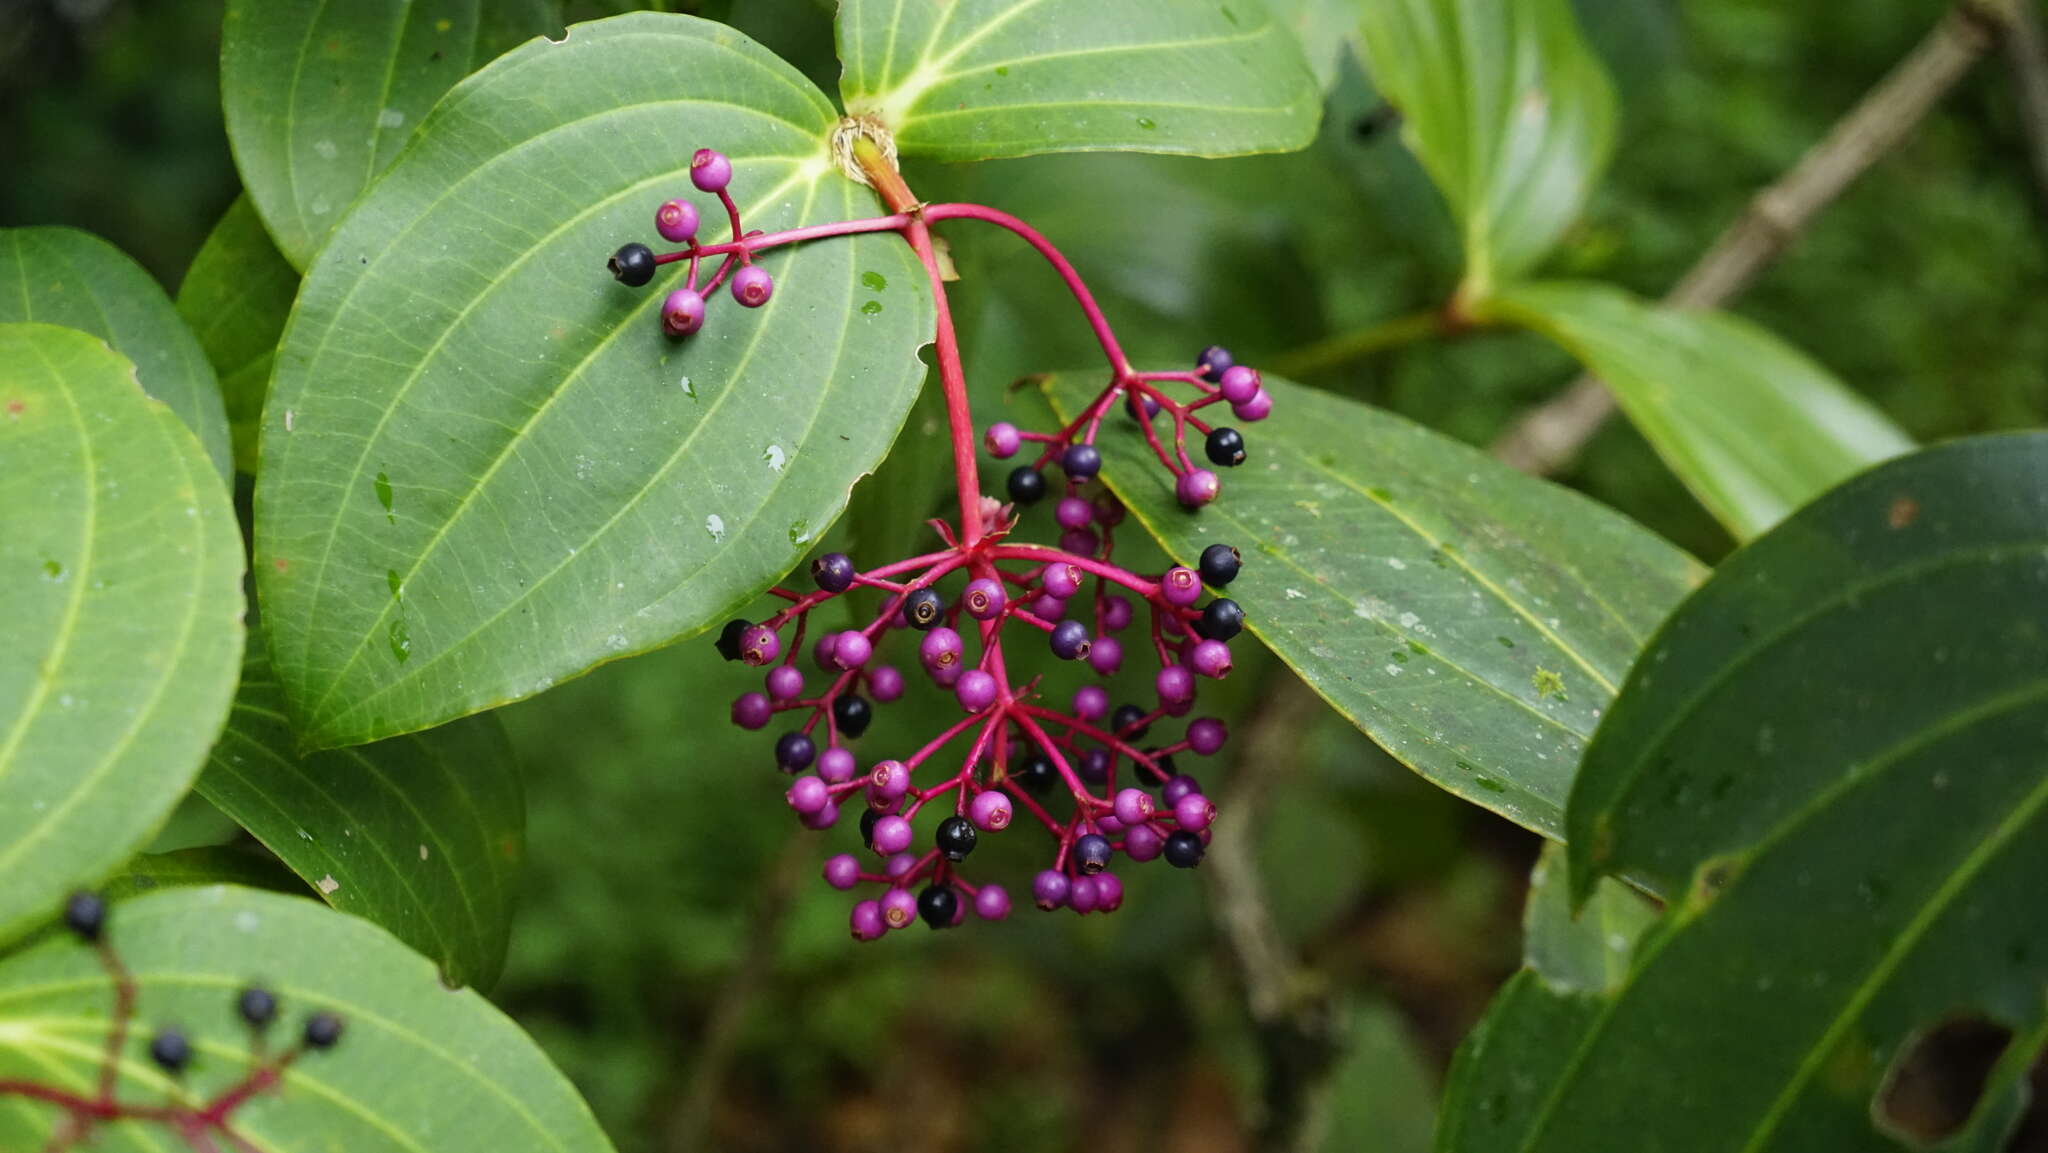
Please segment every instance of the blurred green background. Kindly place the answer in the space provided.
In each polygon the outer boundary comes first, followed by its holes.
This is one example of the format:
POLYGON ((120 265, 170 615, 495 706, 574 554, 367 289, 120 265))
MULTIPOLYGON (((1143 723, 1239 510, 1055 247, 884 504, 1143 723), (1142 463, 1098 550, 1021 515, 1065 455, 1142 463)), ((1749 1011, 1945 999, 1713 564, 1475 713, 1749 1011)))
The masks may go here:
MULTIPOLYGON (((601 670, 505 712, 529 778, 531 862, 508 974, 492 996, 531 1030, 587 1095, 623 1150, 895 1150, 1242 1150, 1259 1100, 1257 1046, 1198 876, 1133 869, 1125 910, 1113 917, 1037 916, 940 936, 917 930, 862 948, 845 939, 845 899, 816 880, 817 865, 854 835, 795 836, 763 743, 720 723, 740 680, 695 642, 601 670)), ((1178 361, 1216 340, 1253 362, 1443 300, 1457 277, 1455 236, 1355 63, 1345 58, 1318 145, 1298 155, 1213 162, 1109 154, 909 170, 923 196, 980 199, 1029 218, 1062 245, 1098 289, 1136 358, 1178 361)), ((1287 684, 1270 662, 1245 663, 1218 705, 1239 735, 1232 751, 1280 750, 1256 848, 1279 924, 1315 979, 1337 990, 1344 1056, 1325 1149, 1426 1150, 1443 1064, 1518 955, 1517 920, 1534 838, 1427 787, 1287 684)), ((2048 404, 2048 268, 2009 78, 1994 54, 1909 141, 1852 190, 1735 307, 1811 352, 1924 440, 2045 422, 2048 404)), ((1612 173, 1551 268, 1661 294, 1732 218, 1931 28, 1946 5, 1932 0, 1789 5, 1781 0, 1584 0, 1580 17, 1618 81, 1624 130, 1612 173)), ((220 0, 6 0, 0 40, 0 224, 77 224, 120 244, 171 287, 238 188, 216 93, 220 0)), ((1532 337, 1489 335, 1386 352, 1315 380, 1482 444, 1574 375, 1571 363, 1532 337)), ((957 304, 983 422, 1019 400, 1008 381, 1090 358, 1082 322, 1009 238, 956 230, 957 304)), ((1713 561, 1730 543, 1628 428, 1613 426, 1566 479, 1713 561)), ((930 412, 839 529, 838 543, 890 554, 914 544, 900 494, 941 491, 930 412)), ((734 0, 709 6, 831 87, 830 10, 812 0, 734 0)), ((1196 767, 1222 793, 1230 765, 1196 767)))

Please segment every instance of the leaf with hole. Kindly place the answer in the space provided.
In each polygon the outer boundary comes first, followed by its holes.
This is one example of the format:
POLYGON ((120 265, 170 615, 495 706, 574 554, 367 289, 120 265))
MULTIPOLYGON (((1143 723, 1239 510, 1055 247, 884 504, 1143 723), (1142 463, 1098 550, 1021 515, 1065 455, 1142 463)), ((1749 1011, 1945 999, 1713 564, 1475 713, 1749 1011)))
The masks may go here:
POLYGON ((1643 303, 1622 290, 1599 284, 1556 282, 1522 286, 1504 293, 1482 310, 1486 315, 1535 330, 1558 343, 1607 383, 1629 417, 1698 499, 1740 540, 1761 533, 1801 505, 1863 468, 1911 449, 1912 441, 1887 418, 1816 363, 1763 328, 1726 313, 1672 311, 1643 303))
POLYGON ((1124 150, 1215 156, 1302 148, 1313 139, 1321 107, 1320 90, 1291 28, 1256 0, 1197 5, 1174 0, 895 0, 844 0, 838 10, 837 39, 844 70, 840 87, 848 113, 876 118, 891 131, 902 153, 960 161, 1065 151, 1124 150))
MULTIPOLYGON (((1245 429, 1250 460, 1224 474, 1222 498, 1194 515, 1177 505, 1169 476, 1122 411, 1103 426, 1104 477, 1172 556, 1191 565, 1211 542, 1234 544, 1246 561, 1229 594, 1247 608, 1249 628, 1329 702, 1398 758, 1441 787, 1550 837, 1561 834, 1564 800, 1585 744, 1644 639, 1701 575, 1696 562, 1631 521, 1560 487, 1529 478, 1464 445, 1390 414, 1268 376, 1274 415, 1245 429)), ((1096 373, 1053 376, 1044 387, 1063 417, 1072 418, 1103 384, 1096 373)))
POLYGON ((66 889, 106 875, 145 843, 187 790, 227 713, 243 643, 242 544, 226 491, 198 441, 168 408, 141 392, 134 366, 86 332, 42 324, 0 324, 0 604, 7 606, 0 653, 0 904, 0 941, 28 920, 47 916, 66 889))
POLYGON ((2048 868, 2048 690, 2039 651, 2048 624, 2048 434, 1959 441, 1884 465, 1836 489, 1734 555, 1675 613, 1644 652, 1588 750, 1567 814, 1573 888, 1582 894, 1602 875, 1630 876, 1669 895, 1667 913, 1636 947, 1627 973, 1551 1066, 1562 1071, 1526 1114, 1526 1125, 1489 1148, 1581 1153, 1649 1149, 1880 1150, 1950 1141, 1944 1148, 1994 1149, 2021 1102, 2024 1071, 2048 1034, 2048 917, 2038 887, 2048 868), (1959 1039, 1943 1092, 1904 1091, 1928 1048, 1959 1039), (2009 1045, 1980 1043, 2001 1029, 2009 1045))
POLYGON ((716 202, 690 189, 692 152, 713 145, 731 155, 745 228, 768 230, 875 215, 874 196, 833 167, 827 140, 837 120, 829 101, 791 68, 727 28, 683 16, 642 13, 574 27, 564 42, 535 41, 498 60, 451 92, 310 271, 279 355, 261 438, 264 467, 256 492, 258 577, 272 659, 301 739, 314 748, 354 744, 431 726, 539 691, 596 664, 681 639, 725 618, 793 566, 843 508, 853 482, 880 462, 918 391, 934 313, 920 265, 897 235, 873 234, 771 250, 760 259, 778 285, 770 303, 752 311, 718 299, 702 331, 682 343, 664 338, 656 315, 663 295, 686 276, 679 264, 637 291, 610 279, 605 260, 625 240, 653 240, 653 209, 668 197, 691 195, 714 221, 716 202))
POLYGON ((524 800, 512 749, 496 716, 485 714, 365 746, 298 756, 278 684, 261 652, 250 652, 228 723, 195 787, 204 797, 259 839, 328 903, 385 927, 414 949, 439 963, 448 982, 490 988, 503 964, 524 844, 524 800))
POLYGON ((228 428, 219 386, 206 355, 158 283, 126 254, 94 235, 69 227, 0 228, 0 323, 56 324, 98 336, 132 364, 144 391, 170 408, 194 433, 220 475, 227 479, 231 470, 228 428))
POLYGON ((250 199, 290 264, 302 270, 363 190, 389 165, 438 99, 463 77, 516 43, 559 29, 559 3, 539 0, 229 0, 222 32, 222 97, 230 143, 250 199))
POLYGON ((1581 37, 1569 0, 1523 0, 1513 3, 1471 3, 1466 0, 1377 0, 1360 5, 1362 54, 1377 90, 1401 115, 1403 137, 1429 172, 1465 236, 1466 274, 1460 294, 1466 301, 1479 301, 1536 266, 1577 218, 1612 152, 1616 115, 1613 89, 1599 61, 1581 37))
MULTIPOLYGON (((278 1090, 255 1098, 235 1113, 237 1132, 255 1148, 288 1150, 330 1148, 362 1153, 432 1149, 439 1153, 606 1153, 611 1147, 573 1087, 514 1023, 474 992, 443 987, 436 968, 375 926, 300 898, 226 886, 176 889, 117 903, 107 929, 137 983, 140 1020, 183 1024, 196 1056, 184 1079, 186 1091, 204 1099, 240 1079, 248 1059, 248 1038, 233 1002, 245 982, 260 981, 277 994, 286 1030, 316 1010, 340 1014, 346 1031, 332 1051, 309 1054, 289 1066, 278 1090)), ((103 1054, 112 989, 92 950, 66 937, 55 936, 0 963, 0 1077, 28 1077, 74 1091, 90 1090, 103 1054)), ((0 1105, 0 1149, 41 1149, 58 1117, 49 1106, 16 1099, 0 1105)), ((121 1099, 160 1102, 174 1087, 136 1043, 119 1065, 121 1099)), ((98 1148, 159 1149, 163 1130, 123 1124, 104 1127, 98 1148)))
POLYGON ((181 282, 176 300, 176 309, 197 336, 218 377, 236 469, 254 476, 257 462, 256 438, 274 357, 301 279, 297 271, 283 258, 258 219, 247 196, 239 196, 208 237, 181 282))

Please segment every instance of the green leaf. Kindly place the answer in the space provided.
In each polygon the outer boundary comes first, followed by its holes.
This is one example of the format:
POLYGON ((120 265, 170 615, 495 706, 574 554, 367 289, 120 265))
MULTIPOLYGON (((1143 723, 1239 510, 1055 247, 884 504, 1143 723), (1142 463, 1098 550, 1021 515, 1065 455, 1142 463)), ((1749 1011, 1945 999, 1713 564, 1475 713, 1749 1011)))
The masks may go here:
POLYGON ((305 885, 271 854, 252 847, 220 845, 181 849, 168 852, 138 854, 98 888, 108 899, 123 899, 166 888, 229 884, 302 895, 305 885))
POLYGON ((1443 193, 1464 234, 1467 268, 1460 296, 1471 303, 1481 300, 1536 266, 1577 218, 1612 150, 1616 114, 1613 92, 1600 63, 1581 38, 1568 0, 1473 3, 1469 0, 1377 0, 1360 5, 1363 56, 1377 89, 1402 114, 1403 136, 1443 193))
POLYGON ((135 366, 135 375, 147 394, 164 403, 192 430, 224 480, 231 472, 229 437, 218 384, 203 350, 156 281, 127 255, 96 236, 69 227, 0 228, 0 323, 30 322, 65 326, 98 336, 135 366))
MULTIPOLYGON (((195 1097, 217 1093, 241 1078, 248 1058, 247 1031, 233 1015, 233 998, 244 983, 259 979, 278 994, 288 1028, 318 1009, 342 1015, 346 1033, 333 1051, 308 1055, 288 1068, 277 1091, 261 1095, 235 1113, 237 1133, 261 1149, 493 1153, 510 1150, 597 1153, 612 1149, 572 1086, 515 1024, 473 991, 449 991, 433 966, 374 925, 297 898, 225 886, 159 892, 115 905, 109 931, 138 984, 141 1021, 183 1023, 197 1055, 184 1086, 195 1097)), ((67 938, 54 937, 0 963, 0 1076, 27 1077, 75 1090, 92 1086, 103 1049, 112 989, 91 950, 67 938)), ((0 1148, 39 1149, 59 1117, 49 1106, 13 1100, 0 1111, 0 1148)), ((161 1102, 174 1086, 147 1058, 143 1038, 132 1038, 121 1063, 118 1093, 123 1100, 161 1102)), ((169 1134, 124 1123, 104 1127, 96 1149, 163 1149, 169 1134)))
POLYGON ((176 300, 177 310, 196 334, 218 377, 237 470, 253 476, 257 470, 257 435, 275 353, 299 286, 299 273, 279 254, 246 194, 237 198, 206 240, 183 279, 176 300))
MULTIPOLYGON (((1235 544, 1247 562, 1229 591, 1249 612, 1249 628, 1329 702, 1401 761, 1443 788, 1550 837, 1561 835, 1564 799, 1586 741, 1646 636, 1701 574, 1695 562, 1636 524, 1567 490, 1522 475, 1479 452, 1393 415, 1268 376, 1264 380, 1275 401, 1272 418, 1247 430, 1250 460, 1225 476, 1222 499, 1191 516, 1173 498, 1172 481, 1127 419, 1106 420, 1100 440, 1108 482, 1174 558, 1192 564, 1210 542, 1235 544)), ((1075 414, 1102 386, 1090 373, 1051 378, 1045 388, 1064 418, 1075 414)))
POLYGON ((1322 93, 1328 93, 1338 82, 1341 60, 1357 39, 1360 19, 1356 0, 1266 0, 1267 6, 1294 34, 1322 93))
POLYGON ((559 28, 559 5, 539 0, 229 0, 222 35, 222 93, 229 140, 249 195, 280 250, 295 268, 303 269, 358 196, 401 150, 413 128, 452 85, 515 43, 559 28))
POLYGON ((1124 150, 1217 156, 1302 148, 1313 139, 1320 111, 1320 91, 1291 29, 1254 0, 1198 5, 1172 0, 897 0, 842 0, 837 27, 844 103, 849 113, 874 117, 889 128, 903 154, 971 161, 1063 151, 1124 150))
POLYGON ((1591 746, 1568 809, 1573 888, 1582 893, 1602 874, 1633 876, 1671 895, 1670 908, 1575 1041, 1548 1061, 1562 1072, 1515 1139, 1489 1148, 1585 1152, 1646 1149, 1897 1150, 1901 1142, 1874 1127, 1875 1101, 1917 1035, 1957 1018, 1986 1017, 2014 1034, 1974 1114, 1942 1148, 1992 1149, 2018 1107, 2018 1081, 2048 1028, 2048 913, 2038 889, 2048 867, 2048 685, 2039 654, 2048 623, 2047 435, 2033 434, 1954 442, 1878 468, 1831 492, 1733 556, 1673 616, 1643 654, 1591 746))
POLYGON ((1546 283, 1519 287, 1502 295, 1485 310, 1488 314, 1535 330, 1563 346, 1610 386, 1625 412, 1689 489, 1740 540, 1764 531, 1795 509, 1866 466, 1910 450, 1913 442, 1888 419, 1806 356, 1755 324, 1717 312, 1680 312, 1647 305, 1619 289, 1593 283, 1546 283))
POLYGON ((200 793, 257 837, 333 907, 379 923, 422 954, 438 961, 449 983, 492 986, 503 964, 524 844, 524 800, 512 749, 496 716, 482 715, 366 746, 297 757, 295 739, 284 713, 282 693, 262 654, 250 652, 227 726, 196 786, 200 793))
POLYGON ((25 920, 46 915, 66 889, 105 875, 147 841, 188 788, 227 712, 243 643, 242 544, 226 491, 197 441, 168 408, 142 394, 134 366, 90 334, 44 324, 0 324, 0 510, 0 605, 6 605, 0 656, 0 908, 0 941, 25 920))
POLYGON ((768 230, 875 214, 872 193, 841 176, 828 159, 831 103, 786 65, 728 29, 688 17, 641 13, 574 27, 565 42, 534 42, 498 60, 451 92, 308 275, 276 369, 261 442, 264 466, 256 494, 259 584, 273 660, 302 739, 315 748, 357 743, 423 728, 533 693, 602 662, 671 642, 723 619, 789 569, 841 511, 854 480, 877 465, 911 405, 924 371, 916 351, 934 330, 923 270, 896 235, 870 235, 773 250, 761 259, 778 284, 771 303, 755 311, 718 300, 702 332, 682 343, 664 338, 656 316, 662 296, 685 276, 679 266, 639 291, 612 281, 604 261, 622 241, 650 237, 651 212, 664 198, 688 192, 691 152, 708 144, 731 154, 746 228, 768 230))

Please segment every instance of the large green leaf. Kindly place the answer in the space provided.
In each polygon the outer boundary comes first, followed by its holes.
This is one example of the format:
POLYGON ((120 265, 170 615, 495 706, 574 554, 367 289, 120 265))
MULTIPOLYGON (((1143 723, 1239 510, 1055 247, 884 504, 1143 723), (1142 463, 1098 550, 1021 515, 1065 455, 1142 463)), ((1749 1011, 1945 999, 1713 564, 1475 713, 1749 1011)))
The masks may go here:
MULTIPOLYGON (((237 989, 258 979, 276 992, 290 1028, 316 1009, 340 1014, 346 1032, 333 1051, 309 1055, 291 1065, 277 1091, 263 1094, 235 1112, 237 1132, 258 1149, 469 1153, 609 1151, 611 1147, 571 1085, 516 1025, 473 991, 449 991, 433 966, 373 925, 298 898, 225 886, 177 889, 116 904, 109 931, 138 984, 141 1021, 182 1024, 192 1039, 196 1060, 184 1079, 189 1092, 202 1098, 239 1080, 247 1062, 248 1038, 232 1007, 237 989)), ((0 1076, 23 1076, 77 1090, 92 1086, 103 1049, 112 990, 92 951, 62 936, 0 962, 0 1076)), ((50 1107, 13 1098, 0 1108, 0 1149, 40 1149, 58 1116, 50 1107)), ((129 1101, 159 1102, 174 1088, 143 1050, 148 1031, 125 1049, 118 1094, 129 1101)), ((101 1129, 94 1150, 163 1150, 172 1138, 161 1129, 120 1124, 101 1129)))
POLYGON ((192 430, 224 479, 231 473, 229 435, 218 384, 204 352, 157 282, 128 256, 96 236, 69 227, 0 228, 0 323, 30 322, 65 326, 99 336, 133 364, 144 391, 167 406, 192 430))
POLYGON ((367 746, 298 756, 278 685, 260 651, 250 651, 227 726, 196 786, 201 794, 257 837, 332 906, 378 923, 439 964, 450 983, 491 986, 502 968, 524 843, 524 801, 512 749, 497 718, 486 714, 367 746))
POLYGON ((1128 150, 1214 156, 1301 148, 1313 139, 1320 110, 1320 90, 1292 30, 1255 0, 1200 5, 1174 0, 884 0, 842 0, 837 26, 844 104, 851 114, 873 116, 889 128, 902 152, 960 161, 1064 151, 1128 150))
POLYGON ((1461 296, 1475 302, 1535 267, 1577 217, 1611 152, 1616 117, 1612 88, 1598 60, 1580 37, 1569 0, 1374 0, 1360 4, 1363 55, 1379 92, 1402 113, 1403 135, 1445 196, 1464 233, 1467 265, 1461 296))
POLYGON ((270 853, 251 845, 210 845, 156 853, 143 853, 131 858, 98 888, 108 899, 122 899, 166 888, 229 884, 303 895, 304 884, 270 853))
POLYGON ((1622 290, 1594 283, 1546 283, 1523 286, 1504 293, 1484 310, 1488 315, 1532 328, 1563 346, 1608 384, 1631 419, 1685 484, 1739 539, 1754 536, 1853 473, 1876 462, 1910 450, 1913 442, 1889 420, 1815 362, 1758 326, 1724 313, 1674 311, 1645 304, 1622 290))
POLYGON ((1992 1149, 2018 1107, 2018 1081, 2048 1028, 2048 910, 2038 891, 2048 868, 2048 689, 2040 653, 2048 628, 2048 435, 1960 441, 1883 466, 1831 492, 1725 562, 1652 640, 1591 745, 1568 811, 1574 889, 1582 892, 1603 874, 1627 874, 1672 895, 1667 915, 1637 947, 1629 971, 1549 1065, 1561 1071, 1518 1133, 1490 1148, 1595 1153, 1602 1150, 1895 1151, 1901 1142, 1875 1128, 1876 1099, 1920 1034, 1957 1018, 1984 1017, 2014 1032, 1976 1113, 1945 1149, 1992 1149))
POLYGON ((650 237, 653 206, 687 190, 692 150, 713 145, 732 155, 746 227, 764 230, 874 214, 873 196, 830 164, 831 103, 791 69, 727 28, 679 15, 635 14, 575 27, 564 42, 537 41, 501 58, 453 91, 422 127, 417 141, 344 225, 305 282, 277 364, 261 442, 264 466, 256 496, 259 581, 273 660, 302 739, 320 748, 413 731, 538 691, 601 662, 667 643, 721 619, 788 569, 843 508, 850 485, 884 455, 916 393, 934 315, 923 273, 905 243, 887 234, 821 242, 763 257, 778 286, 770 304, 752 312, 718 300, 703 331, 682 344, 664 339, 655 313, 680 267, 638 291, 611 281, 604 260, 621 241, 650 237))
POLYGON ((0 872, 0 941, 27 918, 42 915, 68 887, 98 879, 143 845, 184 794, 227 714, 243 644, 242 547, 228 495, 197 441, 166 406, 142 394, 134 366, 90 334, 44 324, 0 324, 0 872))
MULTIPOLYGON (((1249 628, 1324 697, 1395 756, 1443 788, 1548 836, 1560 835, 1564 801, 1585 744, 1645 637, 1700 576, 1697 563, 1634 523, 1565 489, 1524 476, 1473 449, 1398 417, 1266 375, 1276 405, 1269 420, 1246 428, 1251 459, 1225 476, 1223 496, 1196 515, 1177 506, 1169 477, 1129 421, 1118 417, 1103 426, 1104 476, 1172 555, 1190 564, 1210 542, 1234 543, 1247 560, 1230 593, 1249 613, 1249 628)), ((1092 373, 1050 379, 1047 390, 1063 416, 1072 416, 1102 384, 1092 373)))
POLYGON ((257 470, 257 434, 274 356, 299 285, 299 273, 280 255, 246 195, 237 198, 202 246, 181 283, 176 300, 177 310, 196 334, 218 377, 236 469, 253 476, 257 470))
POLYGON ((294 267, 303 269, 364 188, 392 161, 426 113, 452 85, 513 44, 559 28, 559 3, 535 0, 229 0, 222 35, 222 94, 229 138, 245 187, 278 246, 294 267))

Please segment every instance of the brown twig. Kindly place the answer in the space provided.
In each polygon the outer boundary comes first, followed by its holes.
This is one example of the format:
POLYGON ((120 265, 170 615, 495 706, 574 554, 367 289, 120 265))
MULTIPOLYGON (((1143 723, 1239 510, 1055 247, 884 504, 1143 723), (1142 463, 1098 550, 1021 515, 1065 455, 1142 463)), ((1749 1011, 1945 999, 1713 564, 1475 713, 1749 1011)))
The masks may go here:
POLYGON ((2044 36, 2041 15, 2033 0, 2018 0, 2012 6, 2002 43, 2025 136, 2039 210, 2048 215, 2048 36, 2044 36))
MULTIPOLYGON (((1783 177, 1754 196, 1744 214, 1727 228, 1663 300, 1668 307, 1700 309, 1718 306, 1745 290, 1809 225, 1813 218, 1898 144, 1974 66, 2012 21, 2016 0, 1956 0, 1933 30, 1783 177)), ((1523 471, 1546 476, 1567 467, 1615 409, 1615 399, 1602 383, 1589 375, 1580 377, 1565 392, 1524 414, 1492 447, 1496 456, 1523 471)))

